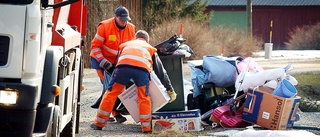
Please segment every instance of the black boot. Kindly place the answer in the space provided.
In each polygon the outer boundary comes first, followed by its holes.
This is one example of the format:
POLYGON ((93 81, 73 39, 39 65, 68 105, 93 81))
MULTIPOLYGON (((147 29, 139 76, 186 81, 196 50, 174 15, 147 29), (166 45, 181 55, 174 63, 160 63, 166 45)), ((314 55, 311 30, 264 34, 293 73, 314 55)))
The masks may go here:
POLYGON ((91 129, 96 130, 102 130, 102 127, 99 127, 97 126, 93 123, 92 123, 89 125, 91 129))
POLYGON ((116 119, 117 124, 118 123, 122 123, 128 120, 120 114, 117 115, 113 117, 117 118, 116 119))
POLYGON ((98 109, 100 104, 100 102, 96 102, 96 103, 90 106, 91 108, 98 109))
POLYGON ((96 109, 99 108, 102 98, 102 97, 103 93, 93 105, 91 105, 91 109, 92 108, 96 109))

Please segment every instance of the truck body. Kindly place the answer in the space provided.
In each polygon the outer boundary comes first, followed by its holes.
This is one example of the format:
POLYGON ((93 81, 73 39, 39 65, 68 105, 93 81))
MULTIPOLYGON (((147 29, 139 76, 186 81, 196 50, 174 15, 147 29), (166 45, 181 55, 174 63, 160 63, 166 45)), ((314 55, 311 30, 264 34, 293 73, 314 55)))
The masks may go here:
POLYGON ((81 50, 85 39, 86 11, 86 7, 83 0, 1 0, 0 3, 0 136, 16 137, 41 136, 55 137, 58 136, 75 136, 79 129, 80 93, 83 89, 82 83, 83 73, 83 56, 81 50))

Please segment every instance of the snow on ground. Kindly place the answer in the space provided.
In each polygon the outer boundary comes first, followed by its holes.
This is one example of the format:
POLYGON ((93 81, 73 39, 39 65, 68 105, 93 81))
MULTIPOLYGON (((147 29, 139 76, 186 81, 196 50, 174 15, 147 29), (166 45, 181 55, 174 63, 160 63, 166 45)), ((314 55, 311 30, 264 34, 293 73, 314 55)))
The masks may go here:
MULTIPOLYGON (((320 50, 275 50, 271 52, 271 57, 272 59, 283 58, 293 59, 294 58, 300 59, 313 58, 320 58, 320 50)), ((257 56, 257 59, 261 59, 265 57, 265 51, 261 51, 254 53, 254 56, 257 56)))

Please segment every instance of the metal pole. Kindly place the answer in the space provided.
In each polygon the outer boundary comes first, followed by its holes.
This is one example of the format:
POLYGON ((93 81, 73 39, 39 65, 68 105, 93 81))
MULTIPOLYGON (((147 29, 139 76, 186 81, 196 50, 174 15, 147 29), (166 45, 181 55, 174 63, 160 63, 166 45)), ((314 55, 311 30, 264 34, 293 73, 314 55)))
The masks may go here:
POLYGON ((180 23, 180 38, 182 38, 182 23, 180 23))
POLYGON ((272 43, 272 32, 273 20, 271 20, 270 23, 270 38, 269 43, 272 43))
POLYGON ((247 32, 250 37, 252 37, 252 0, 247 0, 247 4, 246 8, 247 14, 247 32))

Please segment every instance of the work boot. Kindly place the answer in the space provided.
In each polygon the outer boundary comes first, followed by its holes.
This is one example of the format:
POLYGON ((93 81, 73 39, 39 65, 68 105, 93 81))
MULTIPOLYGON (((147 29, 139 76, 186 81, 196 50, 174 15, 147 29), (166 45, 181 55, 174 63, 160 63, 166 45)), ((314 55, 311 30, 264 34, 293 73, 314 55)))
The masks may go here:
POLYGON ((115 121, 115 118, 111 117, 106 121, 113 122, 115 121))
POLYGON ((93 105, 92 105, 89 107, 96 109, 98 109, 100 104, 100 101, 95 102, 93 105))
POLYGON ((100 105, 102 98, 102 94, 92 106, 91 104, 91 108, 98 109, 100 105))
POLYGON ((94 130, 102 130, 102 127, 100 127, 96 126, 93 122, 92 124, 91 122, 90 127, 91 128, 94 130))
POLYGON ((113 117, 117 118, 116 119, 117 123, 122 123, 128 120, 120 114, 117 115, 113 117))
POLYGON ((148 131, 142 131, 142 132, 147 134, 153 132, 150 130, 148 131))

